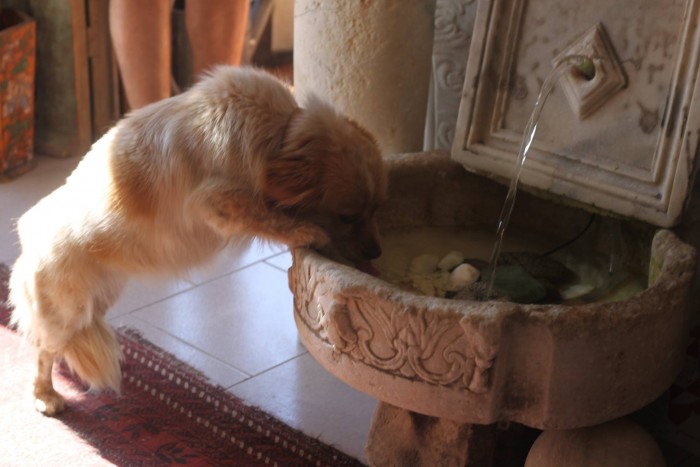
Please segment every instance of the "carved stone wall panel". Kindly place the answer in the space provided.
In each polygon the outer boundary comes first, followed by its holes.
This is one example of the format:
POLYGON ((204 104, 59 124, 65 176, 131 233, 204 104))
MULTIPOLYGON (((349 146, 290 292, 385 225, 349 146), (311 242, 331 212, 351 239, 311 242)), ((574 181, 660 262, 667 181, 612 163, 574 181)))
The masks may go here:
POLYGON ((476 9, 476 0, 437 0, 435 18, 435 33, 433 47, 433 67, 425 146, 429 149, 450 149, 454 138, 460 99, 464 81, 464 77, 476 9))
POLYGON ((604 28, 627 79, 626 87, 612 95, 592 114, 582 119, 572 109, 560 85, 556 85, 544 108, 536 136, 521 178, 523 186, 534 191, 546 191, 600 210, 609 211, 666 227, 678 223, 693 175, 700 123, 698 87, 700 32, 698 25, 700 6, 698 0, 639 0, 634 8, 608 0, 523 1, 479 0, 452 156, 470 170, 502 180, 511 177, 521 138, 543 81, 552 68, 552 59, 598 23, 604 28))

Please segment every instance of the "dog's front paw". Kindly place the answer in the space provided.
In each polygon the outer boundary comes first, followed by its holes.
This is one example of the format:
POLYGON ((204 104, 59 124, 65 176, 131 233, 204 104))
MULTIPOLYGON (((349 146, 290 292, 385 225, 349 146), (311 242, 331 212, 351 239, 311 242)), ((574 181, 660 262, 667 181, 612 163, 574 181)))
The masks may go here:
POLYGON ((329 245, 331 241, 327 233, 319 227, 311 225, 297 227, 294 231, 290 242, 292 247, 313 246, 311 247, 321 248, 329 245))
POLYGON ((34 406, 37 411, 48 416, 52 416, 62 411, 65 406, 64 398, 56 391, 52 388, 51 388, 40 391, 35 391, 34 395, 35 397, 34 406))

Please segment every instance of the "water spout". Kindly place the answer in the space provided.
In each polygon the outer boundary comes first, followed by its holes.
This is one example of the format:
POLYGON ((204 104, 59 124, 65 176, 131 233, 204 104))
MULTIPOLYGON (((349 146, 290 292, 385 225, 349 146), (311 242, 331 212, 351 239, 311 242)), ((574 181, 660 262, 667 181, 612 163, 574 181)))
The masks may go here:
POLYGON ((558 79, 566 72, 573 68, 580 72, 587 80, 594 79, 596 71, 594 62, 590 57, 579 55, 569 55, 564 57, 558 62, 546 78, 537 97, 534 108, 525 128, 509 189, 500 214, 496 231, 497 238, 490 257, 488 272, 488 283, 485 298, 492 298, 496 272, 496 266, 500 257, 504 235, 508 226, 515 202, 520 175, 535 136, 541 112, 546 101, 558 79))
POLYGON ((573 66, 584 75, 585 79, 589 81, 595 78, 596 72, 595 64, 592 59, 586 56, 569 56, 572 57, 579 57, 579 62, 573 66))

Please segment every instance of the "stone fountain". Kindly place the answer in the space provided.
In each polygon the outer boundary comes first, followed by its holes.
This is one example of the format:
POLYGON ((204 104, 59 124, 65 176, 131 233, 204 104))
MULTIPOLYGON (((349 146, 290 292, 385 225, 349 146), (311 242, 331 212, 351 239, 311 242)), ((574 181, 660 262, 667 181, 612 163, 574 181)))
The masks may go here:
MULTIPOLYGON (((590 81, 573 72, 564 76, 543 112, 539 133, 521 175, 522 187, 511 223, 512 235, 555 244, 574 237, 593 212, 618 224, 626 250, 624 267, 647 278, 647 288, 616 301, 570 304, 519 304, 508 301, 453 300, 422 296, 307 249, 296 249, 289 283, 295 297, 295 315, 301 339, 315 358, 336 377, 380 400, 368 440, 367 457, 374 465, 493 465, 496 446, 483 427, 512 422, 543 430, 571 430, 598 426, 644 407, 665 391, 679 372, 694 308, 688 301, 696 266, 696 251, 670 229, 682 222, 691 195, 700 131, 700 112, 697 91, 700 63, 695 50, 700 43, 699 2, 645 1, 634 10, 605 0, 585 2, 513 2, 482 0, 473 4, 474 23, 452 150, 388 155, 390 197, 379 213, 382 233, 431 226, 474 230, 495 225, 524 126, 540 85, 552 63, 561 54, 582 53, 593 57, 598 74, 590 81)), ((297 2, 298 67, 306 70, 296 89, 314 89, 314 61, 303 54, 311 33, 323 30, 323 16, 339 12, 314 10, 311 0, 297 2)), ((590 233, 579 255, 610 255, 607 233, 602 228, 590 233)), ((342 106, 344 98, 355 105, 372 86, 326 93, 342 106)), ((397 1, 366 1, 354 13, 356 21, 375 8, 395 9, 397 1)), ((422 20, 429 7, 407 17, 422 20)), ((381 136, 381 121, 371 129, 381 136)), ((426 102, 427 92, 412 99, 426 102)), ((379 89, 371 104, 385 95, 379 89)), ((334 81, 326 70, 324 82, 334 81)))

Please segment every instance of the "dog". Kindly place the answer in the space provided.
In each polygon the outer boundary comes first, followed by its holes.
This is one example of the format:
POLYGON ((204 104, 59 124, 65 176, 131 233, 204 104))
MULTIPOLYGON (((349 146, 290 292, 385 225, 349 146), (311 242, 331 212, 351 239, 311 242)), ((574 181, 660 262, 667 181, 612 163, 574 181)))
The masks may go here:
POLYGON ((370 133, 316 96, 309 95, 301 107, 285 83, 256 68, 220 66, 184 93, 129 113, 93 145, 63 185, 31 207, 16 223, 22 249, 9 278, 12 322, 38 349, 37 375, 34 384, 35 409, 50 416, 64 409, 64 399, 52 385, 52 365, 61 359, 91 388, 119 390, 121 378, 119 344, 104 317, 130 277, 143 274, 181 274, 206 262, 230 242, 256 238, 283 243, 291 247, 333 248, 350 261, 358 263, 378 257, 381 251, 374 213, 386 194, 386 172, 377 143, 370 133))

